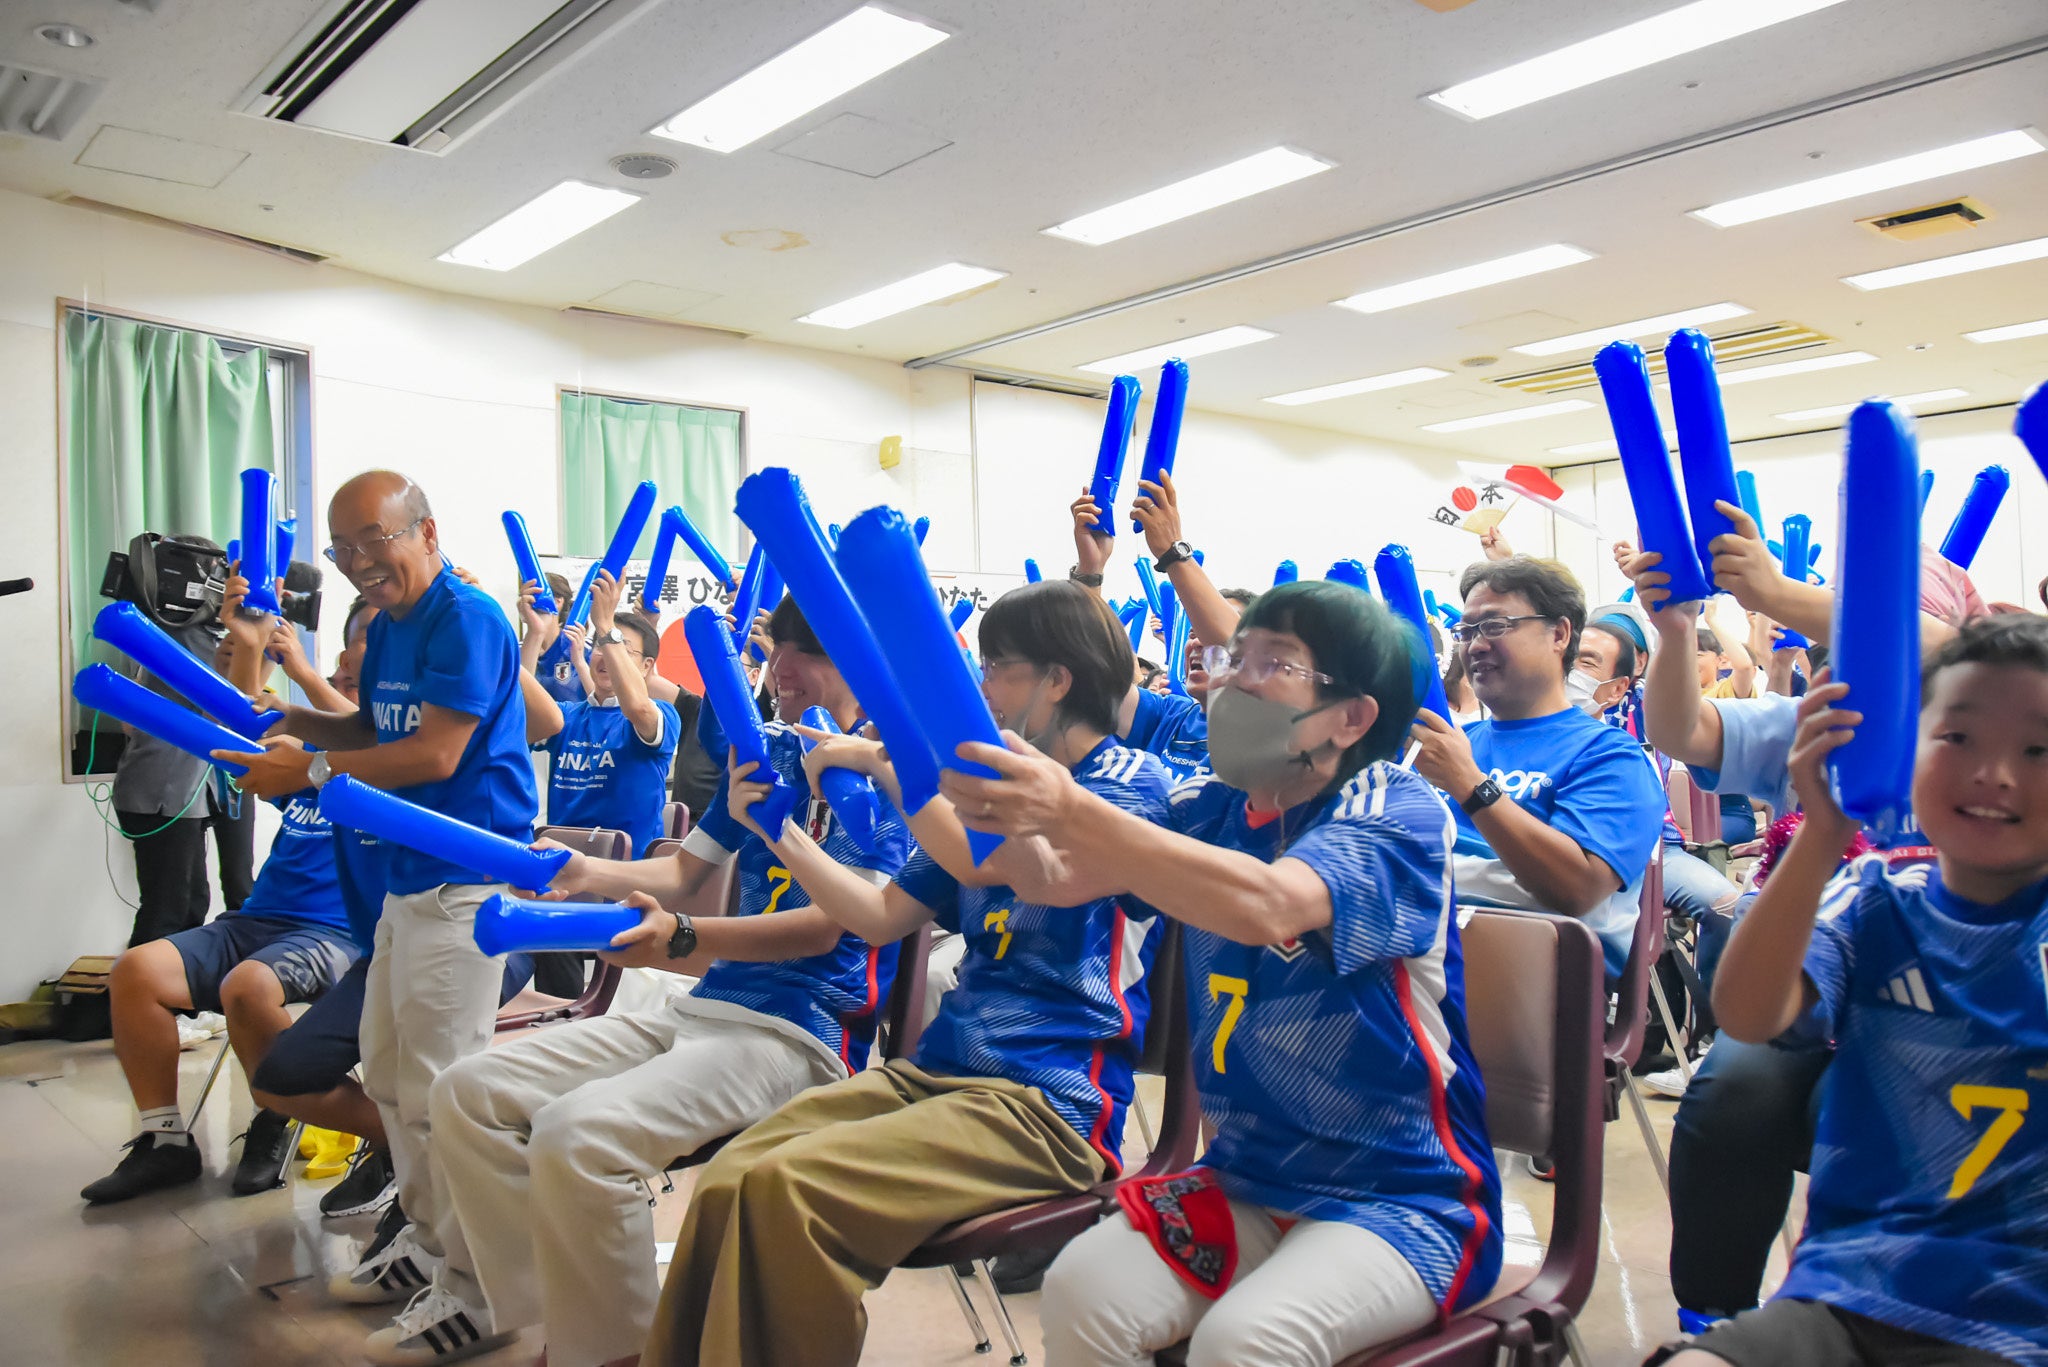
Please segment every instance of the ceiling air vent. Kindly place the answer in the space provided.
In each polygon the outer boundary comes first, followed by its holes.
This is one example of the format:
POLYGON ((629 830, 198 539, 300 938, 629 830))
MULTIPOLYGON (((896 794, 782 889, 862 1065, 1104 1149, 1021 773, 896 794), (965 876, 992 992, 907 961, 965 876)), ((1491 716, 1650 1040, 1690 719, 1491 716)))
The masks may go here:
POLYGON ((70 133, 100 90, 99 83, 8 62, 0 62, 0 133, 61 141, 70 133))
POLYGON ((1882 236, 1898 241, 1915 241, 1971 228, 1991 217, 1989 211, 1972 198, 1965 198, 1876 217, 1859 220, 1861 224, 1882 236))
POLYGON ((616 28, 652 6, 653 0, 342 0, 329 0, 235 103, 237 111, 339 134, 434 153, 444 153, 616 28))
MULTIPOLYGON (((1828 345, 1837 339, 1799 323, 1780 322, 1711 337, 1714 358, 1719 365, 1783 355, 1828 345)), ((1534 394, 1552 394, 1597 385, 1591 357, 1565 365, 1505 376, 1487 377, 1489 383, 1534 394)), ((1661 345, 1650 345, 1646 338, 1643 347, 1651 376, 1661 378, 1665 369, 1661 345)))

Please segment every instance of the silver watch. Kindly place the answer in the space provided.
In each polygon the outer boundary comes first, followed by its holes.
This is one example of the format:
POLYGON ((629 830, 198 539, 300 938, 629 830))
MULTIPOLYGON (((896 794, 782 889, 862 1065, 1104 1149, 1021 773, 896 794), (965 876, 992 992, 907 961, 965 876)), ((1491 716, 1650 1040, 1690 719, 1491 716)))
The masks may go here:
POLYGON ((626 639, 624 633, 616 625, 605 633, 595 638, 595 644, 601 646, 624 645, 626 639))
POLYGON ((308 779, 315 788, 322 787, 332 776, 330 757, 325 751, 314 753, 308 768, 308 779))

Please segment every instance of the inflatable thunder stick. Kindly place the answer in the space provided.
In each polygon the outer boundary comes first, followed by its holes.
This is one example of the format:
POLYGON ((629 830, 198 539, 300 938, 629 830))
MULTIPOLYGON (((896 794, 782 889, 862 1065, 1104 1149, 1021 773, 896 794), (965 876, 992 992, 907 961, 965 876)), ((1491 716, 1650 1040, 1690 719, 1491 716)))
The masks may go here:
POLYGON ((752 762, 756 767, 747 781, 770 784, 772 790, 760 803, 754 815, 761 828, 775 838, 804 795, 781 778, 772 765, 765 728, 742 669, 737 649, 718 609, 707 604, 695 607, 684 617, 684 635, 704 685, 704 700, 709 703, 733 753, 735 767, 752 762))
MULTIPOLYGON (((991 711, 955 640, 905 518, 893 508, 881 507, 862 512, 845 528, 838 557, 848 585, 882 648, 902 667, 897 678, 942 768, 985 777, 997 777, 994 770, 959 759, 956 747, 970 740, 1003 745, 991 711)), ((974 863, 981 864, 1004 841, 1002 836, 969 830, 967 837, 974 863)))
POLYGON ((1923 469, 1920 476, 1919 487, 1919 510, 1923 518, 1934 484, 1934 472, 1930 469, 1923 469))
POLYGON ((533 582, 537 589, 533 605, 535 612, 549 616, 556 615, 560 609, 551 591, 523 516, 516 511, 506 510, 501 517, 521 583, 533 582))
POLYGON ((546 889, 574 853, 567 849, 534 850, 524 843, 407 801, 348 775, 336 775, 319 789, 320 812, 329 821, 430 855, 520 889, 546 889))
POLYGON ((1418 704, 1448 723, 1452 719, 1441 676, 1434 667, 1434 652, 1430 646, 1429 620, 1417 579, 1411 554, 1407 547, 1396 544, 1385 547, 1376 558, 1373 571, 1382 597, 1395 615, 1410 624, 1418 635, 1416 660, 1429 681, 1418 704))
POLYGON ((1168 651, 1169 655, 1168 676, 1173 690, 1179 694, 1185 694, 1188 671, 1187 658, 1191 635, 1191 617, 1184 611, 1180 611, 1176 603, 1175 621, 1169 637, 1168 651))
POLYGON ((214 722, 120 674, 105 664, 93 664, 80 671, 74 680, 73 695, 81 705, 101 712, 237 776, 247 773, 246 766, 210 758, 214 750, 261 753, 265 747, 214 722))
POLYGON ((1740 505, 1749 516, 1756 527, 1760 536, 1764 534, 1764 524, 1753 471, 1741 470, 1736 472, 1735 477, 1740 505))
POLYGON ((916 813, 937 794, 938 766, 931 745, 899 687, 895 673, 856 604, 794 473, 776 466, 752 474, 741 484, 736 501, 736 514, 772 556, 806 620, 866 714, 878 726, 896 771, 906 815, 916 813))
POLYGON ((1098 510, 1094 529, 1100 534, 1114 537, 1113 506, 1120 488, 1121 474, 1134 424, 1140 393, 1139 383, 1134 376, 1121 375, 1114 378, 1110 389, 1103 427, 1089 488, 1090 495, 1098 510))
MULTIPOLYGON (((1782 525, 1781 564, 1784 575, 1796 583, 1810 583, 1810 542, 1811 520, 1802 513, 1786 517, 1782 525)), ((1783 628, 1776 649, 1804 649, 1812 644, 1804 635, 1783 628)))
POLYGON ((1640 549, 1661 554, 1658 568, 1668 575, 1669 603, 1697 601, 1710 595, 1680 500, 1663 435, 1653 404, 1647 366, 1641 348, 1632 342, 1616 341, 1600 349, 1594 361, 1618 447, 1628 490, 1637 517, 1640 549))
MULTIPOLYGON (((786 587, 772 561, 764 556, 759 582, 759 588, 756 602, 758 611, 764 610, 772 613, 785 595, 786 587)), ((749 640, 746 650, 747 658, 758 663, 766 663, 767 657, 759 643, 749 640)))
MULTIPOLYGON (((1188 389, 1188 368, 1184 360, 1173 358, 1163 364, 1154 402, 1152 420, 1140 469, 1140 482, 1160 483, 1161 476, 1171 472, 1175 462, 1188 389)), ((1143 531, 1142 526, 1134 517, 1132 527, 1134 531, 1143 531)))
POLYGON ((102 609, 93 621, 94 638, 122 651, 200 709, 209 714, 233 732, 252 740, 259 739, 285 717, 281 711, 259 711, 246 694, 188 651, 132 603, 118 601, 102 609))
POLYGON ((1716 507, 1719 502, 1740 506, 1740 492, 1736 479, 1719 384, 1715 371, 1711 344, 1704 334, 1690 327, 1673 334, 1664 352, 1670 386, 1690 523, 1698 560, 1710 578, 1713 539, 1734 532, 1734 523, 1716 507))
POLYGON ((2035 387, 2020 404, 2016 413, 2014 427, 2015 434, 2030 453, 2043 474, 2048 478, 2048 382, 2035 387))
POLYGON ((274 614, 280 613, 274 582, 278 571, 273 564, 276 531, 273 513, 275 498, 275 478, 269 471, 250 467, 240 474, 242 496, 240 530, 241 551, 239 571, 249 584, 243 603, 246 609, 274 614))
POLYGON ((962 629, 973 613, 974 603, 972 599, 962 596, 956 600, 948 615, 949 624, 956 633, 962 629))
POLYGON ((692 521, 680 506, 671 506, 662 516, 662 533, 679 538, 717 582, 729 589, 737 589, 737 581, 727 559, 692 521))
POLYGON ((1365 591, 1369 592, 1366 569, 1359 560, 1347 558, 1333 563, 1324 577, 1328 580, 1351 585, 1365 591))
POLYGON ((1919 558, 1900 549, 1917 544, 1917 450, 1909 418, 1886 401, 1867 401, 1851 412, 1842 481, 1835 585, 1837 595, 1830 658, 1834 679, 1850 686, 1842 707, 1863 714, 1852 740, 1827 756, 1831 793, 1844 812, 1864 823, 1881 846, 1911 827, 1910 796, 1916 746, 1920 679, 1919 558))
POLYGON ((241 558, 240 548, 241 542, 239 538, 230 538, 226 545, 226 556, 230 563, 238 564, 241 558))
POLYGON ((1152 616, 1159 619, 1163 630, 1168 625, 1161 585, 1148 557, 1140 556, 1135 563, 1138 576, 1145 599, 1152 616))
POLYGON ((563 621, 564 627, 587 625, 591 610, 591 591, 598 574, 604 568, 602 560, 591 564, 586 571, 563 621))
POLYGON ((614 903, 562 902, 521 899, 495 893, 479 907, 474 917, 473 938, 480 951, 491 956, 519 952, 568 951, 597 951, 609 948, 614 937, 641 924, 641 911, 614 903))
POLYGON ((1132 649, 1135 655, 1141 648, 1149 617, 1147 604, 1141 599, 1128 601, 1117 613, 1130 637, 1132 649))
POLYGON ((275 529, 275 548, 273 560, 273 572, 276 577, 282 577, 287 573, 295 548, 296 540, 297 518, 295 516, 278 520, 275 529))
POLYGON ((1978 472, 1940 548, 1942 556, 1965 571, 1969 569, 2010 486, 2010 474, 2003 466, 1993 465, 1978 472))
POLYGON ((736 653, 748 648, 755 619, 761 608, 767 572, 765 551, 757 539, 743 571, 738 591, 731 605, 732 624, 731 633, 736 653))
MULTIPOLYGON (((653 481, 643 481, 636 488, 600 562, 600 567, 622 586, 627 567, 652 515, 657 497, 657 487, 653 481)), ((568 621, 575 623, 587 622, 589 614, 589 585, 595 578, 594 571, 586 580, 572 605, 568 621)))
MULTIPOLYGON (((930 518, 926 516, 919 516, 913 525, 913 532, 920 549, 925 543, 930 526, 930 518)), ((834 538, 835 544, 837 539, 837 530, 835 527, 834 538)))
MULTIPOLYGON (((864 853, 874 854, 881 799, 871 780, 856 771, 830 766, 819 775, 819 786, 827 803, 849 836, 864 853)), ((805 726, 837 735, 842 733, 834 718, 822 707, 814 706, 803 711, 802 721, 805 726)), ((800 742, 806 755, 815 748, 816 742, 800 734, 800 742)))
POLYGON ((1286 559, 1279 563, 1275 571, 1272 583, 1276 587, 1282 584, 1296 582, 1299 574, 1298 567, 1295 561, 1291 559, 1286 559))
POLYGON ((1042 574, 1035 558, 1026 558, 1024 564, 1026 583, 1036 583, 1042 581, 1042 574))

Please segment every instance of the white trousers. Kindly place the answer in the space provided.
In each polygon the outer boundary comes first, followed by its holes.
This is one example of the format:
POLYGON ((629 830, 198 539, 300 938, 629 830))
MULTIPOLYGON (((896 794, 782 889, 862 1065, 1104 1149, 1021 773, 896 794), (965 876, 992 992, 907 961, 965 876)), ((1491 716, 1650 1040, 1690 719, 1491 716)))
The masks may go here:
POLYGON ((639 1181, 713 1139, 743 1130, 810 1086, 839 1079, 844 1070, 825 1050, 741 1007, 685 1001, 548 1029, 468 1059, 442 1075, 432 1091, 432 1112, 437 1154, 497 1330, 544 1322, 550 1367, 591 1367, 642 1349, 659 1296, 651 1208, 639 1181))
POLYGON ((1046 1367, 1151 1367, 1154 1352, 1189 1338, 1188 1367, 1321 1367, 1433 1323, 1438 1309, 1414 1268, 1386 1241, 1358 1226, 1303 1219, 1284 1232, 1268 1211, 1232 1200, 1239 1263, 1224 1296, 1211 1302, 1182 1279, 1119 1210, 1071 1243, 1047 1271, 1041 1313, 1046 1367))
POLYGON ((501 885, 445 885, 419 893, 386 896, 366 982, 359 1034, 364 1091, 378 1106, 388 1138, 402 1206, 422 1247, 462 1266, 461 1237, 430 1149, 429 1090, 439 1074, 458 1060, 484 1050, 492 1038, 503 979, 503 962, 479 951, 472 936, 476 909, 492 894, 511 890, 501 885))

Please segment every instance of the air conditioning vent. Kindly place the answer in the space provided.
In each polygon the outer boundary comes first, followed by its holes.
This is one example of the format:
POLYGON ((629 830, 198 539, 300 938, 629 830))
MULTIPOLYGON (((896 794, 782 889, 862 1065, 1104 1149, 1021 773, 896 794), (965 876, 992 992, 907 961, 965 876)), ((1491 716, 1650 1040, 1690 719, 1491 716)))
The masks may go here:
POLYGON ((655 0, 343 0, 330 0, 234 104, 240 112, 338 134, 435 153, 444 153, 619 26, 651 7, 655 0))
MULTIPOLYGON (((1715 360, 1721 365, 1802 351, 1828 345, 1837 339, 1801 324, 1781 322, 1725 334, 1711 338, 1715 360)), ((1488 383, 1533 394, 1552 394, 1598 385, 1590 358, 1561 366, 1506 376, 1488 377, 1488 383)), ((1651 376, 1662 378, 1664 366, 1661 347, 1644 346, 1645 354, 1651 376)))
POLYGON ((1990 212, 1974 199, 1966 197, 1957 200, 1860 220, 1861 224, 1882 236, 1897 241, 1915 241, 1971 228, 1991 217, 1990 212))
POLYGON ((60 141, 69 135, 100 91, 99 83, 9 62, 0 62, 0 133, 60 141))

